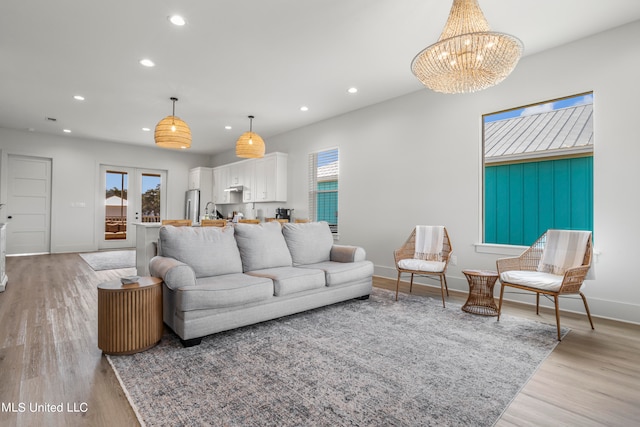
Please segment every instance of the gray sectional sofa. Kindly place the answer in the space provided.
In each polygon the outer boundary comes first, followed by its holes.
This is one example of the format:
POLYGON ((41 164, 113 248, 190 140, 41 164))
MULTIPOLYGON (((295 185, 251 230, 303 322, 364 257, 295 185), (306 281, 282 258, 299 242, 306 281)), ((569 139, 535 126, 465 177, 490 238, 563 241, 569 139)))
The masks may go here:
POLYGON ((237 224, 225 227, 184 227, 162 226, 159 232, 158 255, 151 259, 149 266, 151 276, 163 278, 163 320, 180 338, 185 346, 198 345, 203 336, 284 316, 354 298, 368 298, 372 287, 373 264, 365 259, 365 250, 359 247, 335 245, 327 222, 288 224, 269 222, 262 224, 237 224))

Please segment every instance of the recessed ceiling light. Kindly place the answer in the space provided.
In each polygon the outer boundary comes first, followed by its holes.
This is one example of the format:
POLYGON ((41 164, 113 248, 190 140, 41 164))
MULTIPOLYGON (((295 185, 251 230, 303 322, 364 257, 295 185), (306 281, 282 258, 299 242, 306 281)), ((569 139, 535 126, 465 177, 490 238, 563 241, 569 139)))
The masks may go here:
POLYGON ((148 132, 152 129, 145 127, 144 127, 143 126, 142 131, 148 132))
POLYGON ((182 16, 178 15, 173 15, 169 17, 168 16, 169 21, 173 24, 177 26, 184 26, 186 23, 185 19, 182 16))
POLYGON ((83 101, 86 99, 82 96, 80 95, 76 95, 75 94, 74 99, 79 101, 83 101))
POLYGON ((228 125, 226 125, 225 128, 227 130, 231 130, 232 128, 232 126, 228 125))
POLYGON ((143 59, 139 61, 140 64, 146 67, 154 67, 155 65, 155 64, 152 60, 148 59, 143 59))
POLYGON ((358 89, 354 87, 352 87, 348 89, 347 92, 351 94, 354 94, 358 92, 358 89))
POLYGON ((63 129, 63 132, 66 133, 71 133, 71 130, 69 129, 63 129))
POLYGON ((300 111, 301 111, 305 112, 309 110, 310 109, 306 106, 302 106, 301 108, 300 106, 300 111))

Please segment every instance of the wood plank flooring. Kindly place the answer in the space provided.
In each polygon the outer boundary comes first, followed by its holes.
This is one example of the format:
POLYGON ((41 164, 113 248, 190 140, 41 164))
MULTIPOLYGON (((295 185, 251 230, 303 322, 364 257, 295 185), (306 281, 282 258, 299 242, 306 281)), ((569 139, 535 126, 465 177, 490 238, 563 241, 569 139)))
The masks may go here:
MULTIPOLYGON (((136 418, 107 360, 97 347, 97 284, 135 273, 135 268, 95 272, 76 254, 58 254, 6 258, 9 281, 6 291, 0 294, 0 404, 0 426, 138 426, 136 418)), ((496 425, 501 427, 514 426, 636 426, 640 416, 640 326, 594 318, 596 330, 592 331, 585 316, 563 313, 561 320, 571 331, 517 396, 496 425)), ((507 304, 505 313, 554 324, 554 314, 546 309, 537 317, 532 307, 518 304, 507 304)), ((441 298, 439 288, 416 285, 412 292, 441 298)), ((395 290, 395 281, 375 277, 373 285, 395 290)), ((463 293, 453 291, 448 300, 462 304, 467 296, 463 293)), ((400 291, 408 292, 408 284, 403 283, 400 291)))

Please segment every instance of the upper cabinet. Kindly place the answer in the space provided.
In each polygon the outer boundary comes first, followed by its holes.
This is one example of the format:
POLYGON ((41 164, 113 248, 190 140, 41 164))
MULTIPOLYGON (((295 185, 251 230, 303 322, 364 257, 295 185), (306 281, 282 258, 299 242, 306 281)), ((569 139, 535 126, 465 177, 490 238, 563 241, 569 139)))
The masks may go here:
POLYGON ((287 154, 281 153, 273 153, 255 160, 255 202, 286 202, 287 198, 287 154))
POLYGON ((200 190, 200 200, 202 207, 206 203, 214 200, 213 183, 213 169, 205 167, 198 167, 189 170, 188 185, 188 189, 191 190, 195 189, 200 190))
POLYGON ((229 196, 230 198, 229 192, 224 191, 228 187, 229 177, 229 168, 225 166, 213 168, 214 192, 214 203, 219 204, 230 203, 229 196))
POLYGON ((250 159, 213 168, 214 196, 215 203, 220 204, 285 201, 287 197, 287 154, 281 153, 271 153, 266 155, 261 159, 250 159), (242 186, 242 192, 227 191, 232 187, 238 188, 242 186))

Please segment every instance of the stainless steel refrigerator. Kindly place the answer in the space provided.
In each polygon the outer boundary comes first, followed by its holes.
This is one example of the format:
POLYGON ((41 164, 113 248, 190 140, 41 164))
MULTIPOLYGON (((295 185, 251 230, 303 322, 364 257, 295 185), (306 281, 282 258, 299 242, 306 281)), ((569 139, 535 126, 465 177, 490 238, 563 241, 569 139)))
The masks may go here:
POLYGON ((200 207, 200 190, 188 190, 185 195, 185 219, 191 219, 193 224, 199 223, 200 207))

